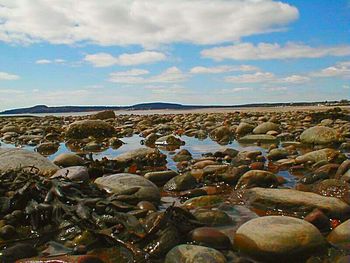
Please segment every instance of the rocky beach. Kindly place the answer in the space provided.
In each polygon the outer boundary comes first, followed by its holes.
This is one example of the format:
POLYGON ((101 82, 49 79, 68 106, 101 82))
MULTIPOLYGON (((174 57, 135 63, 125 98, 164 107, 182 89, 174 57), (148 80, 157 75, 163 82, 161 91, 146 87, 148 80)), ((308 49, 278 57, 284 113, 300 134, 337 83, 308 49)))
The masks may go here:
POLYGON ((349 108, 315 108, 309 109, 280 109, 232 111, 194 111, 163 114, 117 114, 113 111, 105 111, 86 116, 0 117, 0 262, 10 263, 89 262, 103 263, 120 262, 191 263, 210 262, 214 263, 273 262, 350 262, 350 112, 349 108))

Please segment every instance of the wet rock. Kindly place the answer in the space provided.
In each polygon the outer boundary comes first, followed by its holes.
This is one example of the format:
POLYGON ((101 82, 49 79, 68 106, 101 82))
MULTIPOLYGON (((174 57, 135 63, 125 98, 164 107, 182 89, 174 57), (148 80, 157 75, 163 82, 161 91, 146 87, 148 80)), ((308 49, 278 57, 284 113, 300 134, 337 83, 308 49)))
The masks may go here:
POLYGON ((149 146, 154 145, 156 141, 159 137, 156 133, 149 133, 151 134, 147 135, 144 141, 145 145, 149 146))
POLYGON ((196 162, 193 166, 193 168, 198 169, 202 169, 209 165, 214 165, 219 164, 216 161, 212 160, 204 160, 196 162))
POLYGON ((319 209, 315 209, 311 212, 306 216, 305 216, 304 220, 312 224, 317 227, 320 231, 327 231, 329 230, 331 226, 330 223, 330 219, 319 209))
POLYGON ((188 150, 184 149, 181 150, 177 153, 174 155, 173 160, 176 162, 188 161, 192 159, 192 155, 191 154, 188 150))
POLYGON ((267 154, 267 158, 270 160, 277 160, 285 158, 289 155, 288 154, 287 150, 283 149, 280 149, 276 148, 278 149, 273 149, 267 154))
POLYGON ((140 201, 137 205, 138 208, 142 210, 153 211, 157 211, 157 210, 154 204, 148 201, 140 201))
POLYGON ((88 170, 86 167, 82 166, 69 166, 71 167, 61 169, 56 172, 51 178, 62 177, 66 177, 73 181, 85 181, 89 180, 89 175, 88 170))
POLYGON ((115 160, 122 163, 127 163, 140 161, 141 162, 147 162, 147 160, 151 161, 154 160, 158 160, 161 162, 165 162, 166 156, 161 154, 158 149, 146 148, 140 148, 135 150, 134 150, 121 154, 114 158, 114 160, 115 160))
POLYGON ((241 122, 238 126, 236 130, 236 134, 239 136, 244 136, 252 132, 255 127, 256 126, 243 122, 241 122))
POLYGON ((209 207, 214 206, 224 201, 223 197, 218 195, 209 195, 207 196, 201 196, 192 198, 183 203, 185 204, 184 205, 190 208, 201 207, 209 207))
POLYGON ((165 136, 158 138, 155 142, 156 145, 165 146, 179 146, 184 145, 184 142, 180 139, 176 137, 173 135, 169 135, 165 136))
POLYGON ((215 128, 210 134, 213 139, 214 140, 221 144, 226 144, 231 140, 232 134, 231 130, 227 127, 226 126, 222 126, 222 127, 215 128))
POLYGON ((338 226, 334 229, 332 231, 327 237, 327 240, 331 243, 335 245, 346 246, 348 247, 350 243, 350 219, 349 219, 338 226))
POLYGON ((159 186, 162 186, 168 181, 172 178, 178 175, 178 173, 172 170, 167 170, 169 171, 161 171, 149 172, 144 175, 144 177, 154 183, 159 186))
POLYGON ((0 228, 0 237, 5 240, 15 239, 13 238, 15 238, 17 233, 16 234, 16 229, 11 225, 5 225, 0 228))
POLYGON ((314 253, 320 252, 326 248, 326 242, 325 240, 317 228, 311 224, 303 220, 291 217, 281 216, 266 216, 250 220, 244 224, 238 229, 234 238, 234 244, 243 253, 261 260, 272 260, 281 262, 292 261, 304 260, 314 253))
POLYGON ((329 160, 343 161, 347 158, 346 157, 338 151, 330 148, 327 148, 323 149, 310 152, 296 158, 296 163, 304 163, 308 162, 315 163, 322 161, 331 161, 329 160))
POLYGON ((38 152, 45 155, 45 154, 50 155, 56 152, 57 152, 58 148, 59 148, 59 144, 54 142, 46 142, 38 145, 35 149, 38 152))
POLYGON ((113 138, 109 139, 109 146, 113 148, 113 149, 117 149, 123 145, 124 143, 123 141, 116 137, 111 137, 113 138))
POLYGON ((266 187, 268 188, 273 187, 277 187, 279 183, 277 178, 276 175, 267 171, 259 170, 250 170, 241 176, 237 183, 235 189, 242 189, 256 187, 266 187))
POLYGON ((116 194, 122 194, 131 189, 138 188, 136 192, 130 195, 136 199, 135 202, 144 201, 156 202, 157 204, 160 200, 160 193, 158 187, 150 181, 141 176, 133 174, 124 173, 120 173, 98 178, 94 181, 99 187, 107 190, 112 192, 116 194))
POLYGON ((344 202, 336 198, 322 196, 314 193, 306 192, 290 189, 277 189, 255 188, 244 191, 243 198, 247 204, 248 204, 263 210, 279 210, 288 213, 298 213, 306 215, 316 208, 321 209, 329 218, 345 219, 350 216, 350 206, 344 202))
POLYGON ((98 152, 101 151, 102 146, 101 144, 94 141, 87 143, 83 148, 84 151, 94 152, 98 152))
POLYGON ((54 158, 53 163, 54 163, 59 166, 64 167, 76 166, 80 166, 84 164, 85 163, 83 159, 79 156, 75 154, 71 153, 63 153, 54 158))
POLYGON ((51 175, 57 171, 60 168, 54 164, 46 158, 39 154, 40 153, 31 152, 27 150, 14 148, 0 148, 0 172, 5 172, 25 167, 34 166, 39 169, 41 174, 46 175, 51 175))
POLYGON ((104 110, 106 111, 99 112, 93 115, 92 114, 90 118, 96 120, 96 119, 101 120, 110 119, 114 119, 116 116, 114 111, 112 110, 104 110))
POLYGON ((270 131, 278 131, 280 126, 275 123, 271 122, 265 122, 263 123, 262 123, 255 128, 254 127, 253 133, 256 134, 265 134, 270 131))
POLYGON ((83 120, 81 121, 77 121, 69 125, 69 126, 66 132, 66 136, 67 138, 76 139, 80 139, 87 138, 91 136, 97 138, 101 138, 112 137, 115 132, 115 130, 113 126, 106 122, 101 120, 83 120))
POLYGON ((313 191, 318 194, 324 196, 335 197, 341 199, 346 202, 350 204, 350 184, 344 181, 335 179, 328 179, 321 181, 318 183, 313 187, 313 191))
POLYGON ((342 162, 340 166, 339 165, 337 172, 336 170, 335 178, 338 179, 342 177, 342 175, 344 175, 350 168, 350 160, 344 160, 346 161, 342 162))
POLYGON ((165 259, 165 263, 200 263, 204 262, 217 263, 227 263, 226 259, 222 253, 212 248, 205 247, 201 246, 191 245, 178 245, 168 252, 165 259))
POLYGON ((255 134, 253 135, 247 135, 238 139, 238 142, 241 143, 252 143, 256 142, 265 143, 273 143, 277 142, 277 138, 275 136, 262 134, 255 134))
POLYGON ((209 226, 218 226, 229 225, 233 223, 232 219, 231 218, 228 214, 223 211, 217 210, 208 210, 201 209, 197 210, 193 213, 196 218, 199 222, 203 223, 209 226))
POLYGON ((195 187, 197 182, 196 181, 195 177, 193 177, 190 173, 186 173, 186 174, 179 175, 174 177, 167 182, 164 186, 163 189, 167 191, 181 191, 188 190, 195 187))
POLYGON ((36 256, 38 252, 36 250, 32 245, 23 243, 20 243, 10 246, 1 252, 0 258, 1 262, 6 263, 12 263, 19 259, 28 258, 36 256))
POLYGON ((334 143, 339 142, 339 136, 335 130, 331 128, 322 126, 316 126, 308 129, 303 132, 300 136, 301 143, 302 142, 308 144, 319 144, 321 145, 326 144, 330 144, 334 143))
POLYGON ((217 249, 229 249, 231 246, 230 238, 218 230, 214 228, 208 227, 201 227, 193 230, 189 235, 189 240, 194 242, 199 245, 203 245, 209 247, 217 249))

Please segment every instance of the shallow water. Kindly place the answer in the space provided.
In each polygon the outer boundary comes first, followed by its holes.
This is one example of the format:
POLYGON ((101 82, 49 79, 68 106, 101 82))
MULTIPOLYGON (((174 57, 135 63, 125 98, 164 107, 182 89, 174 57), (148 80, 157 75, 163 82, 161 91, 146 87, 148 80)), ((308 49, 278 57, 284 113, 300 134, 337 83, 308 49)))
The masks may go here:
MULTIPOLYGON (((167 156, 167 167, 170 169, 176 170, 176 164, 171 157, 180 149, 186 149, 193 155, 193 159, 200 158, 206 153, 213 153, 221 149, 232 148, 241 151, 261 151, 266 156, 268 145, 259 146, 252 144, 241 144, 234 140, 227 145, 221 145, 209 138, 201 140, 193 137, 181 136, 181 140, 183 140, 186 144, 175 150, 169 150, 164 147, 157 147, 161 152, 167 156)), ((135 149, 148 147, 142 144, 143 138, 136 134, 132 135, 134 136, 119 138, 125 143, 117 149, 109 148, 103 151, 93 153, 93 159, 101 159, 104 157, 111 159, 118 155, 135 149)), ((287 180, 286 187, 293 187, 296 182, 296 177, 291 174, 287 171, 280 171, 276 174, 283 176, 287 180)), ((46 157, 51 160, 62 153, 68 152, 72 152, 66 145, 66 144, 62 142, 57 152, 46 157)), ((16 146, 3 142, 1 142, 1 147, 8 147, 12 148, 16 146)), ((21 147, 25 149, 33 151, 35 150, 35 146, 30 146, 26 145, 21 147)))

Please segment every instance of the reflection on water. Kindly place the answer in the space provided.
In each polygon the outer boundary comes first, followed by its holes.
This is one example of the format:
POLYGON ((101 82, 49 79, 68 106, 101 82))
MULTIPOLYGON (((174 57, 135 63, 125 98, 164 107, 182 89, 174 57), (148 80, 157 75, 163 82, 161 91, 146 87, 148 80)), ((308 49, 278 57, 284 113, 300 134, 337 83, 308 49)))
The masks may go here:
MULTIPOLYGON (((193 137, 183 136, 180 138, 186 143, 180 149, 185 149, 189 151, 192 155, 194 159, 202 157, 203 154, 208 153, 213 153, 221 149, 229 148, 233 148, 239 151, 262 151, 263 155, 266 155, 268 145, 263 145, 259 146, 246 144, 241 144, 236 141, 232 141, 229 145, 220 145, 216 142, 208 138, 201 140, 193 137)), ((134 136, 121 138, 124 143, 120 148, 116 149, 109 148, 101 152, 97 152, 93 154, 93 159, 101 159, 104 157, 111 159, 115 157, 120 154, 133 150, 146 147, 140 141, 144 139, 138 135, 132 135, 134 136)), ((179 149, 172 151, 168 151, 165 147, 159 147, 159 150, 167 156, 168 168, 176 170, 176 164, 173 160, 172 157, 179 149)), ((289 181, 285 184, 287 187, 291 187, 295 185, 296 180, 295 176, 291 175, 288 171, 280 171, 277 173, 289 181)), ((53 154, 48 156, 48 159, 53 160, 54 158, 62 153, 68 152, 72 151, 66 147, 65 143, 60 143, 60 146, 57 152, 53 154)), ((16 147, 13 145, 2 142, 2 147, 16 147)), ((29 150, 34 151, 35 147, 31 146, 23 146, 23 148, 29 150)))

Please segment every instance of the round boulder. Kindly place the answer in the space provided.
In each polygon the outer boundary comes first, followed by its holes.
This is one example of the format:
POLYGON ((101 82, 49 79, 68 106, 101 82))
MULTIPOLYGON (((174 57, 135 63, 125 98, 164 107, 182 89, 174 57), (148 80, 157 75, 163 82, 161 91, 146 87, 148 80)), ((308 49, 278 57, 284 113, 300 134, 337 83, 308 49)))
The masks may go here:
POLYGON ((234 244, 238 247, 240 251, 254 258, 262 260, 269 260, 273 259, 280 262, 290 261, 292 257, 295 261, 305 259, 314 253, 322 251, 326 246, 326 242, 322 235, 317 228, 310 223, 300 219, 284 216, 266 216, 253 219, 244 224, 238 229, 234 238, 234 244))
POLYGON ((334 129, 328 127, 322 126, 316 126, 308 129, 303 132, 300 136, 300 137, 301 142, 308 144, 315 144, 319 145, 330 144, 334 143, 339 142, 339 137, 337 133, 334 129))
POLYGON ((106 122, 101 120, 83 120, 81 121, 77 121, 69 125, 68 130, 67 128, 66 136, 67 138, 78 139, 89 138, 87 137, 91 136, 98 138, 101 138, 112 137, 115 132, 115 130, 113 126, 106 122))

